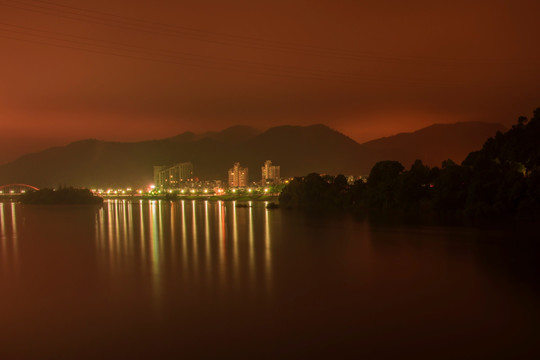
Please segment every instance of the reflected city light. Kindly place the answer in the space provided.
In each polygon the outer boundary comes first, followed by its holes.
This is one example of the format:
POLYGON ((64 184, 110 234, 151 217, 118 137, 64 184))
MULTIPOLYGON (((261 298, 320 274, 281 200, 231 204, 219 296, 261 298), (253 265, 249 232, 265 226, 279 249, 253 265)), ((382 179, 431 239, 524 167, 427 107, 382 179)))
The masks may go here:
POLYGON ((223 204, 222 200, 217 202, 218 212, 218 224, 219 256, 219 273, 220 283, 223 287, 225 285, 226 273, 227 273, 226 264, 226 241, 225 218, 224 220, 225 213, 223 204))
MULTIPOLYGON (((187 291, 214 291, 218 283, 220 296, 229 296, 238 291, 263 291, 266 295, 271 291, 272 273, 272 213, 266 210, 262 203, 249 202, 246 208, 236 208, 237 202, 211 201, 181 201, 174 203, 152 200, 140 200, 136 201, 111 199, 106 202, 95 218, 96 240, 95 244, 102 259, 99 264, 120 284, 134 276, 141 276, 140 281, 148 281, 157 305, 163 300, 163 279, 176 279, 176 286, 187 291)), ((9 232, 10 219, 16 236, 15 216, 9 217, 9 210, 2 203, 0 210, 2 246, 6 246, 5 239, 9 232)), ((14 206, 11 211, 15 214, 14 206)))
POLYGON ((118 200, 114 200, 113 205, 114 217, 114 225, 115 233, 114 242, 116 251, 115 254, 116 255, 115 262, 117 267, 121 266, 120 265, 119 263, 123 260, 122 254, 121 243, 122 239, 120 233, 121 224, 119 220, 119 215, 118 200))
POLYGON ((254 236, 253 215, 253 211, 251 206, 249 206, 248 232, 249 246, 249 271, 251 288, 255 286, 255 270, 256 272, 255 264, 256 266, 255 259, 255 247, 254 243, 255 241, 254 236))
POLYGON ((181 202, 182 224, 182 256, 183 272, 185 280, 188 276, 188 263, 187 240, 187 224, 186 219, 185 202, 183 199, 181 202))
POLYGON ((0 203, 0 239, 1 243, 2 259, 3 271, 5 272, 6 271, 7 261, 8 261, 7 254, 7 244, 6 223, 4 205, 4 203, 0 203))
POLYGON ((159 259, 160 261, 159 252, 159 241, 158 224, 157 205, 157 201, 151 201, 150 224, 150 232, 151 236, 150 243, 151 247, 150 247, 153 275, 159 274, 159 259))
POLYGON ((129 254, 129 238, 128 233, 127 212, 127 205, 125 200, 121 201, 120 214, 122 221, 122 225, 123 239, 122 244, 123 252, 129 254))
POLYGON ((232 209, 233 217, 232 221, 233 223, 233 234, 232 238, 233 242, 233 272, 234 280, 235 284, 238 284, 239 278, 239 252, 238 245, 239 247, 238 241, 239 243, 238 236, 238 222, 236 206, 236 201, 233 201, 233 205, 232 209))
POLYGON ((170 219, 171 217, 170 226, 171 231, 170 236, 170 244, 171 250, 170 257, 172 265, 173 268, 176 269, 176 263, 177 265, 176 256, 177 252, 176 243, 176 215, 177 203, 172 203, 170 208, 171 214, 170 219))
POLYGON ((192 254, 193 270, 194 272, 193 275, 196 280, 198 277, 198 259, 197 226, 196 203, 195 199, 192 202, 192 246, 193 256, 192 254))
POLYGON ((5 222, 6 224, 5 216, 4 203, 0 203, 0 238, 1 240, 5 240, 7 236, 6 233, 6 229, 5 222))
POLYGON ((18 263, 18 232, 17 211, 17 205, 12 202, 9 206, 4 203, 0 203, 0 249, 2 257, 1 259, 2 271, 0 275, 16 274, 18 263), (8 223, 11 227, 10 232, 8 230, 8 223))
POLYGON ((12 237, 13 241, 12 244, 12 250, 14 255, 16 256, 18 249, 18 231, 17 224, 18 226, 17 220, 17 216, 16 205, 13 201, 13 203, 11 203, 11 207, 12 227, 12 237))
POLYGON ((211 280, 211 270, 212 272, 211 261, 210 230, 210 225, 208 209, 208 201, 205 201, 205 253, 206 257, 205 261, 206 267, 206 272, 209 280, 210 278, 211 280))
POLYGON ((140 246, 141 254, 141 259, 143 263, 146 261, 146 233, 144 215, 144 204, 143 200, 139 200, 140 210, 140 234, 141 242, 140 246))
POLYGON ((133 217, 133 209, 132 202, 128 202, 126 201, 127 206, 125 212, 127 212, 127 219, 128 221, 127 230, 128 246, 129 244, 130 255, 133 253, 134 249, 134 238, 133 234, 134 230, 133 228, 134 224, 133 217))
MULTIPOLYGON (((169 208, 165 208, 164 205, 165 204, 162 200, 158 200, 157 205, 158 214, 157 212, 158 220, 158 243, 159 259, 161 259, 160 266, 164 264, 161 263, 162 262, 166 255, 165 256, 164 234, 163 229, 164 231, 164 220, 165 216, 161 213, 164 212, 169 208)), ((170 215, 166 218, 171 222, 170 215)))
POLYGON ((265 238, 264 236, 265 248, 264 254, 265 258, 265 271, 267 290, 270 294, 271 290, 271 286, 272 266, 271 242, 269 215, 270 211, 266 207, 267 204, 265 202, 265 213, 264 230, 265 238))
POLYGON ((108 202, 107 212, 107 216, 108 242, 109 245, 107 249, 108 250, 108 254, 110 266, 111 269, 114 269, 116 255, 115 257, 115 246, 114 242, 115 238, 114 235, 115 223, 113 220, 114 213, 113 202, 108 202))

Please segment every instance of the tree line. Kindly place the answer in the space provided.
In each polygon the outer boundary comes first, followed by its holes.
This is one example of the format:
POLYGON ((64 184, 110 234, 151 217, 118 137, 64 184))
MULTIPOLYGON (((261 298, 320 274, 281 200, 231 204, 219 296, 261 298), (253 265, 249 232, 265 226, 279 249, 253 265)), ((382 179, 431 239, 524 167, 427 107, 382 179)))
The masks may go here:
POLYGON ((505 133, 500 132, 486 141, 481 150, 470 153, 460 165, 450 160, 444 161, 440 167, 428 167, 418 160, 407 170, 397 161, 382 161, 375 164, 371 170, 367 181, 359 180, 351 185, 343 175, 334 176, 323 176, 313 173, 303 177, 297 177, 284 188, 279 198, 280 207, 335 211, 348 211, 390 214, 400 214, 413 217, 429 217, 452 220, 482 220, 499 221, 514 218, 526 220, 540 220, 540 107, 534 113, 532 118, 520 117, 515 125, 505 133))
POLYGON ((103 198, 94 195, 90 190, 71 187, 66 187, 62 186, 58 189, 51 189, 47 188, 36 191, 31 191, 21 195, 19 200, 24 204, 96 204, 98 205, 103 204, 103 198))

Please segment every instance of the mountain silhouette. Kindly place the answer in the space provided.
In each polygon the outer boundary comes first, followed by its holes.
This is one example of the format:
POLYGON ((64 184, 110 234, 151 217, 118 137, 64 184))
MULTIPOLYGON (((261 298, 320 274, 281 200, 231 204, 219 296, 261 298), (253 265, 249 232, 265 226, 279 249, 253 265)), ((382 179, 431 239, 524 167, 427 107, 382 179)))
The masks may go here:
POLYGON ((441 166, 442 161, 450 159, 460 164, 470 152, 481 148, 485 141, 499 131, 503 132, 507 129, 500 124, 481 122, 461 122, 452 124, 435 124, 410 133, 403 133, 370 141, 362 144, 366 148, 376 153, 386 160, 395 160, 401 162, 407 169, 417 159, 421 159, 427 166, 441 166))
POLYGON ((197 139, 209 138, 222 141, 229 143, 240 142, 253 137, 261 133, 261 131, 249 126, 241 125, 237 125, 225 129, 221 131, 206 132, 197 136, 197 139))
POLYGON ((282 177, 301 176, 309 173, 366 175, 378 160, 400 160, 404 165, 417 158, 440 165, 440 161, 454 157, 459 161, 469 152, 480 148, 485 140, 503 126, 495 124, 473 123, 459 123, 448 125, 434 125, 410 134, 401 134, 360 144, 343 134, 324 125, 274 127, 262 132, 247 126, 235 126, 219 132, 209 132, 201 134, 186 132, 170 138, 139 142, 111 142, 92 139, 74 142, 65 146, 51 148, 40 152, 25 155, 10 163, 0 166, 0 184, 13 183, 26 183, 41 187, 56 187, 62 184, 89 187, 142 187, 153 183, 153 165, 170 165, 190 160, 194 165, 195 176, 201 179, 226 179, 228 169, 237 161, 249 168, 250 179, 257 182, 261 177, 261 166, 265 160, 272 160, 274 164, 281 166, 282 177))

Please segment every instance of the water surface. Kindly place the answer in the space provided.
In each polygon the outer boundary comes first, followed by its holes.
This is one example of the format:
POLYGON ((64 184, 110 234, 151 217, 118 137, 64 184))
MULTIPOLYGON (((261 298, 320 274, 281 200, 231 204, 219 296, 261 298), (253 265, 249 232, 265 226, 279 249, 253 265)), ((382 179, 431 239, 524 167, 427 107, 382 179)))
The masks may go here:
POLYGON ((107 201, 102 208, 90 206, 32 206, 0 202, 0 358, 74 358, 237 357, 275 358, 344 356, 446 358, 527 358, 538 353, 539 317, 538 248, 517 240, 517 235, 494 230, 412 226, 383 226, 349 218, 316 217, 290 211, 265 209, 264 203, 253 203, 251 207, 239 208, 232 202, 182 201, 107 201))

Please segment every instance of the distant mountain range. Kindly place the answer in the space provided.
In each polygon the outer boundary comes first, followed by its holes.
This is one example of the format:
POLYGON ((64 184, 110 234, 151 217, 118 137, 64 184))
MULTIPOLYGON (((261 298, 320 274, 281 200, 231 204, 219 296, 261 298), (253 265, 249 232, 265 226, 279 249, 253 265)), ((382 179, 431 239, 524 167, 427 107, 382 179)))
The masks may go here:
POLYGON ((199 134, 188 132, 167 139, 128 143, 84 140, 34 153, 25 155, 10 163, 0 166, 0 184, 13 183, 25 183, 41 187, 57 186, 61 184, 90 187, 143 186, 153 183, 153 165, 170 165, 190 160, 194 165, 195 176, 204 179, 225 179, 228 168, 236 161, 249 168, 251 181, 260 179, 260 168, 265 160, 269 159, 281 167, 282 177, 298 176, 313 172, 329 174, 345 174, 366 175, 378 160, 398 160, 407 167, 417 158, 432 166, 450 158, 460 163, 469 152, 479 149, 487 138, 504 129, 501 124, 474 122, 452 124, 435 125, 410 133, 400 134, 360 144, 343 134, 324 125, 298 126, 278 126, 262 132, 247 126, 235 126, 222 131, 199 134))
POLYGON ((407 167, 417 159, 421 159, 426 164, 432 166, 440 166, 442 161, 451 159, 460 164, 470 152, 480 149, 486 140, 498 131, 505 132, 506 128, 500 124, 481 122, 461 122, 452 124, 435 124, 411 133, 403 133, 370 141, 362 144, 366 148, 378 154, 379 158, 397 160, 407 167))

